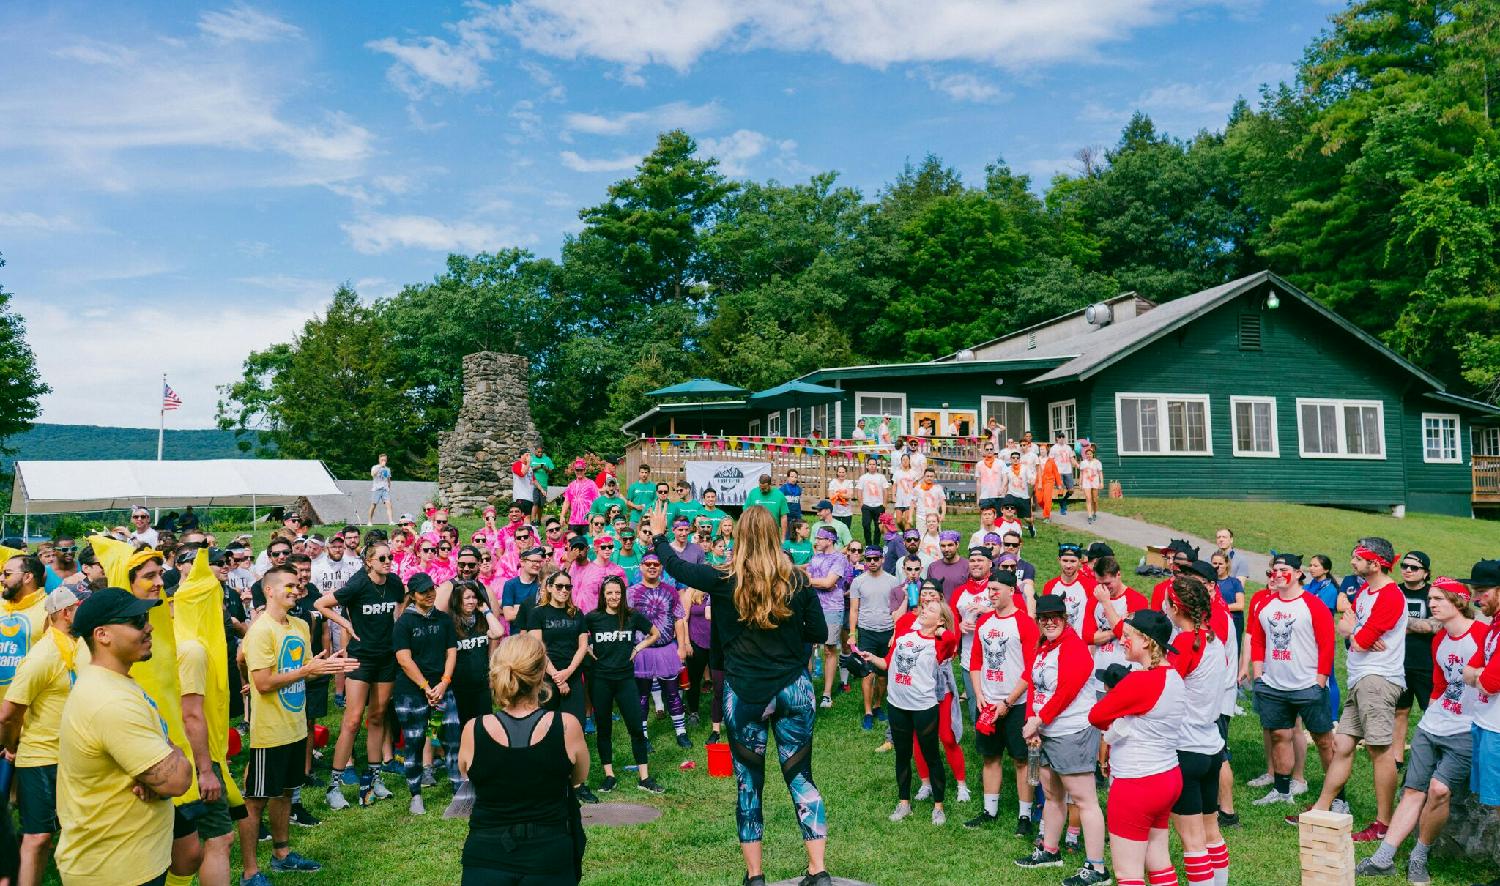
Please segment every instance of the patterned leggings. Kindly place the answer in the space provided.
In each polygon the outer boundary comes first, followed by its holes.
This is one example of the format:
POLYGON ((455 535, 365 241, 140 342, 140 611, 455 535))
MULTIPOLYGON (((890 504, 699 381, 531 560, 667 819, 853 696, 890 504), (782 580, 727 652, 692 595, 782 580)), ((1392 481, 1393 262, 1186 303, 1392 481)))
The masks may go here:
POLYGON ((685 731, 685 718, 684 705, 678 680, 674 678, 664 678, 636 677, 635 681, 638 689, 643 731, 647 729, 647 717, 650 710, 649 698, 654 686, 660 690, 675 731, 680 732, 685 731))
POLYGON ((428 735, 429 722, 434 712, 442 716, 435 736, 440 740, 450 780, 457 786, 465 780, 459 771, 457 761, 461 730, 457 702, 451 689, 445 695, 435 710, 427 704, 425 695, 398 695, 394 700, 394 708, 405 744, 405 777, 409 791, 414 796, 419 794, 422 775, 422 750, 428 735))
POLYGON ((724 682, 726 727, 738 784, 737 823, 740 843, 762 842, 764 827, 762 797, 769 732, 774 732, 781 769, 792 798, 804 841, 827 839, 826 811, 823 799, 812 779, 811 757, 815 709, 814 689, 805 672, 784 688, 764 707, 751 706, 740 699, 729 680, 724 682))

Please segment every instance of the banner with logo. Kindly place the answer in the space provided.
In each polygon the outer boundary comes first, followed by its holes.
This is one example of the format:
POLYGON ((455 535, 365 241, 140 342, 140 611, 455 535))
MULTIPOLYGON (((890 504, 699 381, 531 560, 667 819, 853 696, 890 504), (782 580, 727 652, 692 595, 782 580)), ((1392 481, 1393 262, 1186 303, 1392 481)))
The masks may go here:
POLYGON ((693 499, 701 501, 702 493, 710 487, 717 491, 717 505, 743 505, 750 490, 756 487, 761 474, 771 474, 771 462, 738 461, 688 461, 684 463, 686 479, 692 489, 693 499))

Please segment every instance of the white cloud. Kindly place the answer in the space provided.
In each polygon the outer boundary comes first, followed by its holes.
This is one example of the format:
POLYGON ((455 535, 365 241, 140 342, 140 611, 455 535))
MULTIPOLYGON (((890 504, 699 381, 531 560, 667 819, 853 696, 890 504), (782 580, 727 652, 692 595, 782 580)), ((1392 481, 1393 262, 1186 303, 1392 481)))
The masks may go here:
POLYGON ((0 211, 0 228, 9 228, 32 232, 58 233, 63 232, 76 232, 82 227, 67 215, 55 215, 45 216, 35 212, 25 211, 0 211))
POLYGON ((568 114, 564 122, 564 130, 586 134, 616 136, 642 131, 654 132, 677 128, 692 130, 712 127, 720 122, 724 116, 723 109, 717 101, 696 105, 678 101, 642 111, 625 112, 612 115, 576 113, 568 114))
POLYGON ((607 158, 592 159, 583 157, 572 150, 561 152, 559 156, 564 166, 574 171, 586 173, 615 172, 633 170, 643 157, 637 154, 624 154, 611 159, 607 158))
POLYGON ((941 74, 926 65, 908 76, 921 76, 933 90, 943 93, 955 101, 982 103, 994 102, 1009 97, 996 86, 970 73, 941 74))
POLYGON ((562 101, 566 99, 566 88, 560 83, 552 72, 543 66, 530 61, 521 61, 519 67, 529 75, 538 86, 542 87, 544 91, 541 98, 548 101, 562 101))
POLYGON ((369 255, 379 254, 398 248, 414 248, 435 251, 471 252, 490 251, 516 244, 520 238, 512 229, 467 221, 448 222, 430 216, 365 214, 342 225, 355 251, 369 255))
POLYGON ((542 117, 535 109, 535 105, 532 101, 524 99, 516 102, 509 113, 509 117, 516 122, 520 135, 526 138, 540 138, 542 134, 542 117))
POLYGON ((365 43, 367 48, 393 56, 395 60, 386 73, 390 82, 409 97, 420 98, 433 86, 464 92, 474 90, 487 83, 482 65, 493 58, 494 34, 474 20, 465 20, 449 27, 458 35, 456 41, 451 42, 440 37, 426 36, 403 41, 395 38, 385 38, 365 43))
POLYGON ((778 165, 788 169, 795 164, 796 141, 790 140, 774 140, 762 133, 746 129, 740 129, 722 138, 704 138, 699 141, 700 153, 715 157, 719 162, 720 169, 724 174, 735 177, 741 177, 749 174, 749 162, 765 154, 769 148, 776 148, 778 165))
POLYGON ((302 36, 300 29, 271 15, 242 4, 237 4, 227 9, 202 13, 198 23, 199 31, 225 42, 239 41, 261 43, 302 36))
POLYGON ((1092 100, 1083 105, 1078 115, 1080 119, 1106 124, 1115 129, 1122 127, 1138 109, 1150 116, 1158 129, 1183 138, 1190 137, 1201 129, 1219 130, 1223 128, 1236 100, 1244 98, 1254 103, 1261 85, 1289 80, 1295 76, 1295 68, 1289 64, 1262 64, 1204 79, 1162 83, 1148 88, 1131 99, 1120 101, 1092 100))

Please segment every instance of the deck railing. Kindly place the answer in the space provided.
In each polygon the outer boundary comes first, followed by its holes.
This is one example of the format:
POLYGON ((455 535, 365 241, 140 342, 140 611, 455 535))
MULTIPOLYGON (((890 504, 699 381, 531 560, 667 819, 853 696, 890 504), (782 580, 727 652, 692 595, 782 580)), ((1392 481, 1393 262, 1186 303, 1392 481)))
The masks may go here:
POLYGON ((1500 504, 1500 456, 1472 455, 1471 460, 1472 484, 1472 501, 1479 503, 1491 503, 1500 504))

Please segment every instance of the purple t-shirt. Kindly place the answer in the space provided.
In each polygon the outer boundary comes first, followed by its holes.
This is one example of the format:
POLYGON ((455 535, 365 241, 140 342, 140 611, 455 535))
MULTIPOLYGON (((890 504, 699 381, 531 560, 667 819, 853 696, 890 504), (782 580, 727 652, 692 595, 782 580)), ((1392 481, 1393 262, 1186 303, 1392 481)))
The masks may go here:
POLYGON ((706 618, 708 603, 707 596, 690 606, 688 612, 688 631, 690 642, 695 646, 705 649, 710 648, 712 623, 706 618))
POLYGON ((950 598, 954 590, 969 579, 969 567, 967 558, 960 557, 950 564, 940 559, 934 561, 928 566, 927 573, 928 578, 938 583, 945 599, 950 598))
POLYGON ((655 646, 665 646, 675 641, 675 621, 686 617, 678 592, 662 583, 653 588, 642 584, 637 584, 628 590, 628 599, 630 608, 646 617, 658 630, 660 638, 655 646))
POLYGON ((841 552, 815 553, 806 566, 809 577, 815 579, 824 578, 831 574, 839 575, 839 579, 831 588, 818 589, 819 603, 824 612, 842 612, 844 608, 844 594, 849 582, 852 578, 853 569, 847 557, 841 552))

